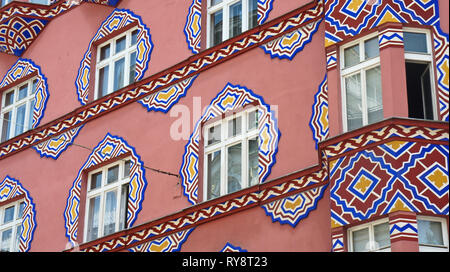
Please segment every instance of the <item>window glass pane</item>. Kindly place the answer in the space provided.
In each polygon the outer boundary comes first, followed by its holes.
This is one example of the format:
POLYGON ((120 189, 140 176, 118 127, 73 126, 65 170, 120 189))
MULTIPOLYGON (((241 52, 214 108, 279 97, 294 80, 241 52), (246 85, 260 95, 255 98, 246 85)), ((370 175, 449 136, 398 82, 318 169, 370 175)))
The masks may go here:
POLYGON ((253 111, 248 114, 248 131, 253 130, 251 129, 256 129, 258 126, 258 111, 256 110, 257 111, 253 111))
POLYGON ((346 95, 347 119, 347 130, 352 130, 357 128, 362 127, 363 123, 362 114, 362 107, 361 88, 360 73, 352 76, 345 78, 346 95))
POLYGON ((24 84, 26 85, 21 86, 19 90, 18 97, 18 101, 19 101, 27 97, 28 95, 28 84, 24 84))
POLYGON ((221 126, 219 123, 218 125, 211 127, 208 130, 208 135, 207 140, 208 138, 208 142, 207 144, 209 145, 220 142, 221 140, 221 126))
POLYGON ((3 223, 8 223, 14 220, 15 206, 11 206, 13 207, 6 208, 4 211, 4 218, 3 223))
POLYGON ((241 143, 228 147, 228 167, 227 171, 228 181, 228 194, 239 190, 242 188, 241 180, 242 182, 242 145, 241 143))
POLYGON ((90 189, 91 190, 101 187, 102 183, 102 172, 98 172, 100 173, 96 173, 91 176, 91 180, 90 189))
POLYGON ((5 96, 5 106, 6 106, 10 105, 14 103, 14 91, 12 91, 8 93, 5 96))
POLYGON ((103 46, 100 50, 100 61, 101 61, 110 57, 110 44, 103 46))
POLYGON ((345 67, 348 67, 353 66, 357 64, 359 64, 360 60, 359 45, 356 45, 349 48, 346 48, 344 51, 344 63, 345 67))
POLYGON ((25 205, 25 202, 21 202, 19 205, 19 211, 17 216, 17 220, 18 219, 22 218, 26 203, 25 205))
POLYGON ((35 99, 33 98, 28 104, 29 109, 28 112, 29 112, 28 119, 28 124, 27 129, 32 129, 33 127, 32 128, 33 121, 33 117, 34 109, 35 99))
POLYGON ((19 247, 20 239, 21 235, 22 227, 20 224, 16 229, 14 249, 12 250, 17 251, 19 251, 19 247))
POLYGON ((379 44, 378 37, 376 37, 369 40, 365 41, 364 47, 365 53, 365 58, 366 60, 369 59, 379 56, 379 44))
POLYGON ((37 79, 33 81, 32 85, 32 89, 31 93, 33 94, 37 91, 37 87, 38 81, 37 79))
POLYGON ((442 225, 440 222, 424 220, 418 220, 418 230, 419 244, 426 245, 444 245, 444 243, 442 233, 442 225))
POLYGON ((242 33, 242 6, 241 1, 238 2, 230 6, 229 13, 230 13, 229 30, 230 28, 229 38, 234 37, 242 33))
POLYGON ((89 201, 88 225, 87 238, 89 240, 94 240, 99 237, 98 236, 99 219, 100 201, 100 196, 93 198, 92 197, 89 201))
POLYGON ((128 184, 124 184, 122 187, 121 193, 120 210, 119 226, 119 230, 122 230, 126 228, 127 214, 128 204, 129 186, 128 184))
POLYGON ((131 45, 135 45, 137 42, 138 30, 134 30, 131 34, 131 45))
POLYGON ((24 132, 25 124, 26 105, 27 104, 24 104, 18 108, 16 113, 15 130, 15 134, 16 136, 24 132))
POLYGON ((116 43, 115 54, 116 54, 124 50, 125 50, 126 46, 126 36, 125 36, 121 38, 116 41, 116 43))
POLYGON ((99 77, 98 96, 101 97, 102 97, 108 94, 108 88, 109 70, 109 66, 104 66, 106 67, 101 68, 99 72, 99 77))
POLYGON ((130 174, 131 165, 131 161, 129 160, 125 162, 124 165, 124 177, 128 177, 130 174))
POLYGON ((131 84, 135 82, 136 72, 136 52, 132 52, 130 56, 130 61, 129 78, 129 84, 131 84))
POLYGON ((381 78, 381 71, 380 67, 376 67, 366 71, 366 87, 367 95, 368 117, 368 122, 369 124, 377 122, 383 120, 383 106, 382 101, 381 78))
POLYGON ((249 29, 250 29, 258 25, 257 18, 257 0, 249 0, 249 14, 248 18, 249 22, 248 23, 249 29))
POLYGON ((428 53, 428 49, 427 44, 426 35, 427 34, 423 33, 405 32, 403 33, 404 39, 404 48, 405 52, 407 52, 428 53))
POLYGON ((116 191, 111 191, 106 193, 105 207, 104 222, 104 231, 103 235, 107 235, 112 233, 115 232, 116 216, 116 210, 117 200, 116 191))
POLYGON ((207 191, 207 199, 210 199, 215 198, 220 196, 220 192, 221 166, 221 151, 216 151, 216 152, 208 154, 207 157, 207 182, 208 186, 207 191))
POLYGON ((228 121, 228 137, 231 137, 242 134, 241 133, 242 127, 242 123, 241 119, 243 119, 239 116, 240 117, 234 118, 228 121))
POLYGON ((124 72, 125 66, 125 58, 123 58, 121 59, 116 61, 114 67, 114 91, 118 90, 125 86, 125 80, 124 76, 125 76, 124 72))
POLYGON ((248 141, 248 147, 249 151, 248 156, 248 175, 249 185, 252 186, 258 184, 259 180, 259 176, 258 174, 259 170, 258 157, 258 138, 256 138, 248 141))
POLYGON ((2 132, 2 139, 1 137, 2 142, 7 140, 10 138, 11 124, 11 112, 6 112, 5 114, 4 112, 2 119, 3 117, 2 132))
POLYGON ((222 36, 223 14, 222 10, 219 11, 211 15, 211 45, 214 46, 222 42, 222 36))
POLYGON ((9 229, 2 232, 1 243, 1 247, 0 251, 7 252, 11 251, 10 245, 12 236, 12 229, 9 229))
POLYGON ((108 169, 107 174, 107 184, 113 183, 117 181, 118 180, 119 172, 119 165, 112 167, 108 169))
POLYGON ((355 231, 352 232, 353 251, 356 252, 361 252, 368 251, 369 239, 369 230, 370 229, 366 228, 364 229, 363 229, 355 231))
POLYGON ((381 248, 390 246, 390 240, 389 223, 385 223, 377 225, 374 226, 374 232, 375 240, 377 247, 377 248, 381 248))

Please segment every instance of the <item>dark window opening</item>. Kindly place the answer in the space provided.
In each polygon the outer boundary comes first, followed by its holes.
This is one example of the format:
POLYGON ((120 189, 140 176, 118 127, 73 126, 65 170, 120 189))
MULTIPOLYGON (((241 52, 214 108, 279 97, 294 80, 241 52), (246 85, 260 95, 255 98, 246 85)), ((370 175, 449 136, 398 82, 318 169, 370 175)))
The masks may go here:
POLYGON ((413 63, 407 62, 406 65, 407 89, 408 97, 408 109, 410 118, 423 119, 434 120, 433 107, 433 98, 432 93, 430 63, 413 63))

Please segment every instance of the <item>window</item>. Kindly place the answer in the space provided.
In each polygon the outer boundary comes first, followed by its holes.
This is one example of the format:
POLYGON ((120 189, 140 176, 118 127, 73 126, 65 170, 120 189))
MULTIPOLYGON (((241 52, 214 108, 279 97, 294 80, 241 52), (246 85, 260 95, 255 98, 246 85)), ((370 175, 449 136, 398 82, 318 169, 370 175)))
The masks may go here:
POLYGON ((446 220, 442 218, 432 217, 418 216, 417 220, 418 226, 419 251, 439 251, 448 252, 448 237, 446 220))
POLYGON ((208 0, 208 17, 207 22, 209 31, 208 32, 208 47, 214 46, 228 39, 236 36, 247 30, 257 26, 257 0, 208 0))
POLYGON ((50 0, 30 0, 30 3, 33 3, 46 5, 50 4, 50 0))
POLYGON ((390 251, 390 238, 389 223, 387 219, 381 220, 355 227, 348 230, 349 236, 349 251, 357 252, 378 251, 376 252, 386 251, 390 251))
POLYGON ((371 35, 360 40, 348 44, 341 48, 341 65, 343 113, 343 122, 345 131, 353 130, 369 124, 374 123, 383 119, 383 112, 380 63, 378 35, 371 35))
POLYGON ((128 205, 128 191, 131 162, 128 158, 93 171, 88 174, 86 205, 84 241, 90 241, 108 235, 126 228, 126 220, 128 205))
POLYGON ((134 82, 136 69, 136 48, 138 29, 134 28, 102 44, 97 47, 96 81, 97 81, 95 93, 95 97, 96 99, 107 95, 124 87, 134 82))
POLYGON ((258 171, 258 110, 255 108, 233 114, 230 116, 208 125, 204 126, 204 195, 203 199, 208 200, 243 189, 244 188, 258 184, 259 180, 258 171))
POLYGON ((15 252, 19 251, 19 241, 21 233, 22 218, 24 211, 25 206, 25 202, 21 201, 17 201, 1 207, 0 208, 0 252, 15 252))
POLYGON ((436 107, 434 86, 433 69, 432 67, 431 40, 428 30, 410 29, 406 28, 403 33, 404 37, 404 43, 406 67, 407 88, 409 117, 412 118, 434 120, 438 114, 435 111, 436 107))
POLYGON ((2 7, 6 5, 12 1, 13 0, 0 0, 1 1, 0 4, 1 2, 0 7, 2 7))
POLYGON ((16 86, 3 92, 2 98, 1 117, 0 128, 1 126, 1 140, 2 142, 14 137, 32 128, 34 101, 34 96, 38 82, 37 78, 34 78, 16 86))

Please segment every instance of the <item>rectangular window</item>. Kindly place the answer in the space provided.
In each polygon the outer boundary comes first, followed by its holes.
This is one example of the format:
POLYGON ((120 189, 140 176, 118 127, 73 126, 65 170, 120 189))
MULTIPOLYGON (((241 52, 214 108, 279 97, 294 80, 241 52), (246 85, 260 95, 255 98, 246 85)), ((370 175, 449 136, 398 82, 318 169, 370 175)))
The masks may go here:
POLYGON ((205 137, 204 142, 204 156, 205 160, 204 165, 204 199, 209 200, 223 195, 232 193, 251 186, 258 184, 259 180, 258 147, 258 112, 257 108, 253 108, 232 115, 203 127, 205 137))
POLYGON ((10 89, 3 92, 2 99, 2 105, 0 114, 1 118, 0 126, 1 138, 1 143, 25 132, 32 128, 33 124, 34 98, 38 81, 38 80, 34 78, 25 82, 18 86, 15 86, 10 89))
POLYGON ((371 35, 360 40, 351 43, 342 47, 341 52, 342 59, 341 64, 343 115, 344 131, 354 130, 363 126, 383 120, 383 112, 380 63, 378 36, 371 35))
POLYGON ((26 203, 21 200, 11 203, 4 206, 0 206, 0 252, 15 252, 19 251, 19 245, 21 233, 21 227, 25 204, 26 203))
POLYGON ((389 223, 387 219, 381 220, 358 226, 348 229, 349 245, 349 251, 358 252, 379 251, 390 251, 390 238, 389 223))
POLYGON ((128 184, 130 180, 129 173, 130 173, 131 161, 128 159, 124 159, 96 170, 88 174, 86 205, 86 213, 85 220, 86 224, 84 240, 89 241, 117 232, 126 228, 126 221, 128 197, 128 184))
POLYGON ((212 0, 208 0, 208 22, 207 22, 209 31, 208 34, 208 47, 214 46, 230 38, 237 36, 243 32, 256 26, 257 26, 257 0, 226 0, 220 1, 212 0))
POLYGON ((135 82, 136 70, 136 54, 138 29, 134 28, 98 46, 97 53, 95 97, 96 99, 105 96, 126 86, 135 82))
POLYGON ((408 116, 411 118, 433 120, 437 118, 437 111, 434 82, 433 61, 431 49, 431 39, 428 30, 405 28, 403 33, 404 37, 405 60, 407 84, 408 106, 408 116))
POLYGON ((448 230, 445 218, 432 217, 428 216, 417 216, 418 229, 419 251, 446 252, 449 250, 448 243, 448 230))

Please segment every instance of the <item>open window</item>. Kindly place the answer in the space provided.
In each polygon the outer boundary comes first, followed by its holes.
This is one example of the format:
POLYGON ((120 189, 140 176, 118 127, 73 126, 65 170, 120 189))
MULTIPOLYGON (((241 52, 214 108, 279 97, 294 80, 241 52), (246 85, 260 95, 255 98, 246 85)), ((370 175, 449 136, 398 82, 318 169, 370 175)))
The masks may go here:
POLYGON ((434 120, 437 115, 435 112, 436 108, 433 71, 430 34, 427 30, 409 29, 404 29, 405 64, 406 69, 408 104, 408 117, 420 119, 434 120))

